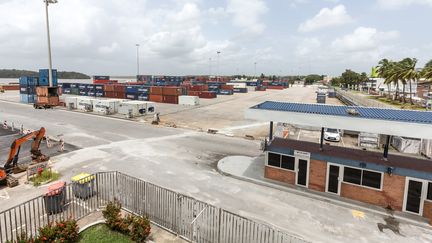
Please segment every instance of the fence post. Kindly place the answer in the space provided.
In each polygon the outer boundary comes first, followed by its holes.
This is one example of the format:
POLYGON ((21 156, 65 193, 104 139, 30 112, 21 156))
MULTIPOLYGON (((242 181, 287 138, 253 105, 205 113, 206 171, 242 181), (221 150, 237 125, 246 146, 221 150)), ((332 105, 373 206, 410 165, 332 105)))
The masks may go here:
POLYGON ((222 218, 221 220, 222 216, 221 218, 222 214, 222 210, 223 209, 219 208, 218 213, 219 216, 218 221, 218 243, 222 242, 221 241, 221 230, 222 218))
POLYGON ((100 208, 99 193, 99 177, 100 173, 99 172, 95 174, 95 180, 96 196, 96 206, 98 210, 100 208))

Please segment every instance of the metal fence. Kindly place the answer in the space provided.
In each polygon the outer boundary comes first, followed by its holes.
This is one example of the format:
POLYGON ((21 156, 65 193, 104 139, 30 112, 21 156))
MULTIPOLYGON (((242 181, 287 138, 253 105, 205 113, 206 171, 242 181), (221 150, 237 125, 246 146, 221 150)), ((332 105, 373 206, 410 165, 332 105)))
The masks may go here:
POLYGON ((22 232, 32 236, 37 235, 38 229, 50 223, 59 220, 72 218, 78 220, 102 209, 110 201, 116 200, 120 201, 124 210, 139 215, 146 216, 155 224, 173 233, 190 242, 251 243, 286 243, 291 242, 300 243, 307 242, 300 238, 293 236, 275 228, 246 218, 198 200, 133 177, 117 172, 101 172, 93 175, 94 179, 91 189, 92 193, 86 198, 80 198, 77 192, 76 184, 67 184, 63 192, 63 202, 55 213, 48 213, 47 208, 49 202, 44 195, 37 197, 0 213, 0 243, 16 239, 22 232))
POLYGON ((387 104, 358 95, 351 92, 342 90, 337 88, 338 89, 335 89, 336 93, 336 97, 341 100, 344 104, 348 105, 357 106, 372 107, 387 108, 391 108, 391 106, 387 105, 387 104))

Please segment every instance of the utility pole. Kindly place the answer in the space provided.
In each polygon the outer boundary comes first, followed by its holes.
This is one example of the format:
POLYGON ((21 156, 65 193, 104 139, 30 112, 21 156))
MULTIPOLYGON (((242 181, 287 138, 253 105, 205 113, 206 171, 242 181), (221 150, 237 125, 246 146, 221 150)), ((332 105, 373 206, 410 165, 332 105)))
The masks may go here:
POLYGON ((219 64, 220 66, 219 61, 219 57, 221 52, 219 51, 217 51, 217 80, 221 79, 220 78, 220 71, 219 66, 220 68, 219 64))
POLYGON ((138 82, 139 70, 139 46, 141 45, 137 44, 136 43, 137 51, 137 76, 136 77, 138 82))
POLYGON ((57 0, 44 0, 45 4, 46 20, 47 34, 48 52, 49 70, 49 87, 53 87, 53 82, 52 69, 52 65, 51 46, 50 37, 49 22, 48 5, 57 3, 57 0))
POLYGON ((212 71, 212 59, 210 56, 209 61, 209 79, 211 77, 212 71))

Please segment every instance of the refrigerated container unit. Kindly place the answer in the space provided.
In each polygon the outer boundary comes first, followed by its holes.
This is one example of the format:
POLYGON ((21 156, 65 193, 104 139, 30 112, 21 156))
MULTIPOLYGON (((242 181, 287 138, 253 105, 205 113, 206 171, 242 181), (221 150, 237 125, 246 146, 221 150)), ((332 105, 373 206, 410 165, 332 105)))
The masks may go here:
POLYGON ((325 104, 326 102, 326 95, 324 94, 317 94, 317 99, 316 97, 317 103, 325 104))
POLYGON ((120 102, 119 100, 108 99, 100 100, 102 99, 98 99, 93 101, 93 111, 97 113, 105 115, 114 114, 118 112, 118 110, 120 102))
POLYGON ((426 157, 430 159, 432 158, 432 139, 422 139, 421 144, 421 146, 420 153, 426 157))
POLYGON ((232 88, 246 88, 246 83, 226 83, 226 85, 230 85, 234 87, 232 88))
POLYGON ((421 143, 421 139, 410 138, 397 136, 393 136, 392 139, 391 144, 394 148, 400 152, 404 153, 415 154, 419 154, 420 152, 421 143))
POLYGON ((195 96, 185 96, 183 95, 178 97, 178 103, 181 105, 186 105, 195 106, 200 104, 199 99, 199 97, 195 96))
POLYGON ((360 132, 358 136, 358 145, 359 147, 370 148, 379 148, 380 144, 380 138, 379 134, 368 133, 360 132))
POLYGON ((93 109, 93 103, 95 100, 94 98, 80 97, 78 97, 77 100, 77 109, 84 111, 92 111, 93 109))
POLYGON ((65 97, 65 104, 67 108, 67 109, 72 110, 77 109, 77 103, 78 97, 70 96, 72 97, 65 97))
POLYGON ((146 102, 142 101, 124 101, 119 103, 118 112, 120 114, 124 115, 128 118, 136 117, 145 115, 147 110, 147 106, 146 102))

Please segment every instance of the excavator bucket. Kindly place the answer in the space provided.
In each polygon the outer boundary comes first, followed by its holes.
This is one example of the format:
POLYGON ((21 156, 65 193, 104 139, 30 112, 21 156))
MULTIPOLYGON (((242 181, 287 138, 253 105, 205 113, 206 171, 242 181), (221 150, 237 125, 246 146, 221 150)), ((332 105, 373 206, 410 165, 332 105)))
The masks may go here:
POLYGON ((50 157, 43 154, 42 154, 40 150, 36 150, 38 151, 31 151, 32 155, 32 162, 35 163, 39 163, 47 161, 51 158, 50 157))

